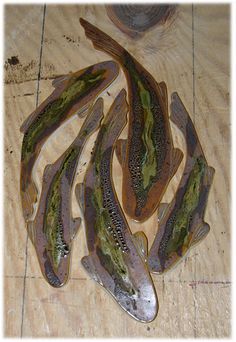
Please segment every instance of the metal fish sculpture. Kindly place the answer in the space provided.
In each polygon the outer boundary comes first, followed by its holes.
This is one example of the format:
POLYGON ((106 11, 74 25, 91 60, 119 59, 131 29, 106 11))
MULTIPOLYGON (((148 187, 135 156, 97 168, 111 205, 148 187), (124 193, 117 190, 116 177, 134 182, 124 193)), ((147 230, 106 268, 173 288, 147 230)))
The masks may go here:
POLYGON ((34 182, 32 172, 36 161, 43 145, 49 136, 62 124, 73 115, 77 114, 83 116, 85 111, 90 107, 92 103, 102 91, 110 85, 118 75, 119 71, 118 65, 112 61, 107 61, 90 66, 80 71, 63 76, 53 82, 55 89, 51 95, 37 108, 21 126, 21 130, 24 134, 21 156, 21 165, 20 186, 23 215, 26 221, 31 217, 34 211, 34 206, 37 200, 38 190, 34 182))
POLYGON ((122 193, 123 205, 125 212, 133 219, 137 221, 143 221, 149 218, 156 209, 159 204, 168 184, 175 173, 183 157, 183 153, 178 149, 174 149, 169 121, 168 108, 167 89, 164 82, 157 83, 148 71, 133 57, 128 52, 109 36, 80 17, 80 22, 84 29, 87 37, 92 40, 94 47, 107 53, 119 62, 125 74, 128 84, 129 105, 130 105, 127 142, 124 140, 119 140, 117 144, 117 155, 122 165, 123 171, 123 189, 122 193))
POLYGON ((173 267, 178 261, 182 260, 183 256, 194 246, 205 238, 210 229, 209 225, 204 221, 204 217, 208 195, 212 183, 215 170, 208 165, 198 138, 196 131, 189 115, 177 93, 173 93, 171 105, 171 120, 175 123, 185 136, 187 147, 187 154, 185 168, 176 194, 170 204, 161 204, 159 211, 159 227, 148 257, 148 265, 151 272, 162 273, 173 267))
POLYGON ((126 117, 128 109, 126 99, 126 91, 123 89, 117 96, 106 117, 98 134, 95 144, 94 151, 85 175, 84 183, 76 186, 75 193, 83 213, 86 230, 86 236, 89 255, 82 258, 82 264, 92 278, 105 288, 113 297, 124 310, 134 318, 143 322, 148 322, 154 319, 158 310, 158 302, 154 286, 151 279, 144 257, 147 246, 147 240, 144 233, 138 232, 135 236, 131 234, 129 227, 117 197, 112 179, 112 161, 115 143, 126 123, 126 117))
POLYGON ((68 279, 72 242, 79 228, 81 220, 80 218, 72 219, 71 206, 72 189, 74 178, 81 153, 86 142, 92 133, 99 128, 103 115, 103 100, 99 98, 89 114, 86 118, 75 140, 63 154, 63 155, 52 164, 47 166, 44 171, 41 197, 40 198, 37 212, 34 221, 28 221, 27 226, 31 240, 35 248, 42 273, 49 284, 55 287, 59 287, 65 284, 68 279))

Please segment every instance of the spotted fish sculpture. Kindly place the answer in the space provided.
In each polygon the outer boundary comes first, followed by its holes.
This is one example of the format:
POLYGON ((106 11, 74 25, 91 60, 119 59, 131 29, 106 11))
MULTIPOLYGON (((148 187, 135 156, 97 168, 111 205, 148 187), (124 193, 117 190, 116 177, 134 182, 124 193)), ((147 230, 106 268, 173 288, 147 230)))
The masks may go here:
POLYGON ((27 222, 32 216, 37 198, 38 190, 32 176, 34 166, 43 145, 49 136, 62 124, 73 115, 77 114, 83 116, 86 111, 101 92, 110 85, 119 74, 119 67, 114 61, 107 61, 90 66, 77 72, 68 74, 53 82, 55 89, 51 95, 37 108, 21 126, 21 130, 24 134, 21 155, 21 165, 20 186, 23 215, 27 222))
POLYGON ((177 93, 173 93, 171 105, 171 119, 178 127, 182 132, 186 140, 187 148, 187 153, 186 162, 182 178, 175 196, 170 204, 161 204, 159 210, 159 227, 148 257, 148 265, 151 272, 158 273, 162 273, 168 270, 177 264, 186 254, 190 249, 205 238, 210 229, 209 225, 204 221, 204 217, 207 201, 215 170, 209 166, 204 155, 200 142, 193 124, 187 111, 177 93))
POLYGON ((42 189, 37 212, 34 220, 28 222, 27 226, 31 240, 35 248, 41 269, 43 275, 49 284, 55 287, 59 287, 65 284, 68 278, 71 254, 72 242, 79 228, 81 220, 80 217, 73 219, 71 209, 72 189, 77 167, 84 145, 93 132, 99 128, 103 115, 103 100, 99 98, 85 120, 75 140, 63 154, 63 155, 52 164, 47 166, 44 171, 42 189))
POLYGON ((121 66, 127 79, 130 110, 129 112, 128 131, 128 139, 117 141, 117 155, 121 163, 123 171, 123 186, 122 197, 124 210, 132 219, 141 222, 149 218, 157 208, 163 196, 168 184, 175 173, 183 157, 183 153, 178 149, 174 148, 169 121, 168 108, 167 88, 165 82, 157 83, 151 74, 127 51, 109 36, 85 20, 80 17, 80 22, 85 30, 85 34, 93 43, 94 47, 107 53, 115 59, 121 66))
POLYGON ((126 98, 126 92, 123 88, 114 101, 106 117, 98 134, 90 163, 86 171, 84 182, 76 186, 75 193, 83 213, 86 231, 86 236, 89 255, 82 258, 82 264, 92 278, 107 290, 124 310, 135 319, 144 322, 152 321, 156 316, 158 309, 158 302, 154 286, 151 279, 150 274, 146 265, 144 256, 146 252, 147 242, 145 234, 139 231, 136 235, 132 235, 121 207, 118 200, 112 178, 112 161, 115 143, 122 130, 126 124, 126 117, 128 109, 126 98))

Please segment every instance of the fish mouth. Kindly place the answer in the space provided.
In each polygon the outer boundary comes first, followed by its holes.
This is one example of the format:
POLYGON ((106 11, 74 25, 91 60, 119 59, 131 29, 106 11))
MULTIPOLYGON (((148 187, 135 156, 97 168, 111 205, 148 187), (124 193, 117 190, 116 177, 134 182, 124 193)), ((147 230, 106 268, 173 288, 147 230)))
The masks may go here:
POLYGON ((42 272, 47 282, 52 286, 57 288, 62 286, 65 285, 68 280, 69 272, 70 258, 69 254, 66 258, 62 259, 58 268, 57 271, 55 271, 50 258, 46 251, 45 250, 44 257, 44 262, 42 272))
POLYGON ((151 287, 146 295, 141 292, 137 295, 129 296, 122 295, 124 296, 122 298, 115 296, 116 299, 122 308, 124 310, 133 318, 139 321, 140 322, 147 323, 152 321, 156 318, 158 311, 159 308, 158 301, 155 291, 153 287, 151 287))
POLYGON ((160 260, 158 257, 155 258, 151 257, 153 258, 148 258, 148 266, 151 273, 153 273, 162 274, 164 270, 160 260))

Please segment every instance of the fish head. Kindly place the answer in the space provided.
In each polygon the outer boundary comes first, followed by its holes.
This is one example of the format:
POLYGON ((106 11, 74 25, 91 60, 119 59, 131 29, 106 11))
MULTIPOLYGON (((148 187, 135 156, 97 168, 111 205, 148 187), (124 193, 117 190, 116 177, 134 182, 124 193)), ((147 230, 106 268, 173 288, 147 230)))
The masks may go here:
POLYGON ((141 322, 147 323, 153 321, 157 315, 158 309, 158 302, 155 290, 152 283, 146 279, 135 288, 135 285, 133 292, 129 294, 116 288, 114 294, 117 301, 125 311, 135 319, 141 322))
POLYGON ((121 307, 125 311, 136 320, 143 322, 150 322, 155 319, 158 311, 158 301, 154 286, 150 277, 148 271, 144 265, 141 267, 128 267, 126 264, 127 270, 127 274, 119 268, 117 272, 117 267, 118 261, 113 263, 110 257, 108 257, 94 252, 88 256, 82 258, 82 264, 92 278, 105 288, 106 291, 110 293, 115 300, 121 307))
POLYGON ((37 226, 34 221, 29 221, 27 225, 27 229, 29 234, 30 239, 34 246, 39 263, 41 271, 45 279, 51 286, 56 287, 61 287, 66 283, 68 279, 70 263, 71 253, 71 243, 65 246, 64 247, 64 251, 60 253, 53 248, 53 246, 49 246, 48 242, 45 235, 42 230, 35 229, 37 226))

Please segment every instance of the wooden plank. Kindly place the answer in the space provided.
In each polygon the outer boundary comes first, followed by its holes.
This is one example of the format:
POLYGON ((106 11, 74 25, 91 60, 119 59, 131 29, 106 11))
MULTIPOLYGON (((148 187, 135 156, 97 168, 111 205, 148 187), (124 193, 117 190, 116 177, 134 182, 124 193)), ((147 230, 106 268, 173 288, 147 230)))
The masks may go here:
MULTIPOLYGON (((174 20, 162 27, 156 27, 139 40, 133 41, 117 29, 107 16, 103 5, 46 5, 38 100, 39 104, 54 90, 48 78, 78 70, 92 64, 111 58, 106 54, 95 50, 79 24, 79 17, 82 16, 107 32, 131 52, 154 76, 159 81, 166 81, 170 98, 172 91, 178 91, 195 123, 209 163, 218 170, 210 196, 206 217, 212 228, 208 237, 177 267, 163 276, 153 276, 160 303, 160 310, 157 318, 151 324, 142 324, 128 317, 105 291, 90 279, 80 264, 81 257, 87 254, 83 223, 74 243, 69 283, 61 289, 52 289, 42 277, 33 246, 28 242, 26 269, 24 259, 26 234, 20 206, 19 187, 19 162, 22 137, 19 132, 20 125, 34 108, 37 85, 38 69, 40 48, 43 6, 27 6, 5 6, 5 36, 8 42, 6 61, 17 55, 22 66, 13 65, 5 74, 5 80, 12 83, 5 86, 5 176, 6 196, 5 217, 7 250, 5 256, 5 273, 8 277, 9 288, 16 286, 17 279, 25 285, 19 286, 19 304, 24 302, 23 315, 21 306, 14 318, 17 327, 15 331, 6 313, 6 335, 19 337, 21 322, 23 336, 32 337, 164 337, 227 337, 231 328, 226 321, 230 315, 229 304, 230 298, 229 289, 222 286, 230 286, 229 209, 230 200, 228 195, 230 188, 229 172, 230 150, 230 126, 228 92, 229 62, 229 6, 216 5, 180 5, 174 20), (31 34, 23 33, 18 44, 16 27, 24 31, 25 26, 30 27, 31 34), (32 60, 36 62, 30 71, 23 75, 22 71, 32 60), (28 18, 27 13, 31 13, 32 19, 37 12, 38 27, 35 20, 28 18), (219 319, 220 307, 225 314, 219 319), (211 21, 212 15, 219 20, 211 21), (222 296, 222 301, 218 301, 217 296, 222 296), (38 42, 37 48, 31 41, 38 42)), ((83 120, 76 117, 47 140, 35 169, 35 178, 40 188, 44 167, 58 158, 75 138, 83 120)), ((140 225, 128 219, 132 231, 144 230, 151 245, 157 229, 156 213, 148 221, 140 225)), ((119 90, 127 85, 122 71, 119 78, 103 95, 106 113, 119 90)), ((75 184, 82 181, 96 134, 89 140, 78 166, 75 184)), ((179 183, 184 165, 184 160, 164 196, 163 201, 170 201, 179 183)), ((121 200, 122 171, 115 156, 113 169, 115 187, 121 200)), ((172 124, 174 144, 185 151, 185 142, 177 128, 172 124)), ((73 194, 73 216, 82 215, 73 194)), ((122 133, 122 137, 127 136, 127 128, 122 133)), ((5 306, 5 310, 15 306, 5 306)))
POLYGON ((5 246, 8 246, 4 250, 4 274, 7 277, 4 282, 5 288, 4 295, 5 301, 4 310, 5 308, 4 331, 6 337, 19 337, 21 334, 24 294, 24 281, 26 250, 26 230, 21 210, 21 206, 19 190, 19 181, 20 159, 22 136, 19 129, 25 118, 35 109, 36 99, 40 44, 41 32, 42 6, 8 5, 5 8, 5 34, 4 51, 5 63, 4 67, 6 84, 4 89, 5 117, 4 123, 5 127, 4 138, 4 174, 5 208, 4 218, 5 232, 5 246))
POLYGON ((212 284, 202 284, 198 283, 196 289, 196 294, 198 306, 199 309, 196 310, 196 336, 200 338, 229 338, 231 335, 231 307, 229 298, 231 297, 231 285, 227 283, 218 284, 213 282, 212 284))
POLYGON ((196 260, 196 275, 197 279, 217 281, 218 280, 225 281, 230 280, 231 275, 230 248, 229 242, 231 233, 230 228, 230 158, 231 154, 230 131, 231 120, 229 107, 230 57, 229 43, 230 37, 230 23, 229 19, 230 9, 230 5, 212 6, 198 5, 194 7, 194 44, 195 66, 195 124, 200 138, 204 145, 204 151, 209 164, 214 167, 216 171, 213 184, 209 198, 206 214, 206 221, 211 225, 211 231, 206 240, 196 249, 198 253, 196 260), (210 14, 214 18, 214 22, 208 19, 210 14))
POLYGON ((26 232, 25 225, 21 210, 21 204, 19 190, 20 163, 21 145, 23 137, 19 130, 21 125, 27 116, 35 109, 37 86, 37 80, 41 34, 41 24, 42 6, 8 5, 5 8, 5 84, 4 94, 5 99, 5 111, 4 158, 4 172, 6 201, 5 206, 5 243, 9 248, 4 249, 4 262, 5 274, 8 276, 23 276, 25 269, 25 254, 26 232), (33 81, 27 81, 31 79, 36 79, 33 81), (31 67, 27 66, 31 63, 31 67))
POLYGON ((23 278, 5 277, 4 280, 4 337, 19 337, 21 333, 21 328, 22 306, 22 295, 24 283, 23 278))
POLYGON ((193 292, 191 287, 187 284, 182 284, 171 282, 164 285, 157 285, 160 294, 160 311, 158 319, 151 323, 147 324, 141 324, 132 319, 128 319, 122 310, 111 297, 107 295, 106 291, 91 280, 87 279, 83 280, 71 279, 69 283, 63 288, 57 290, 52 288, 41 279, 27 279, 27 291, 25 301, 25 321, 23 333, 23 337, 128 337, 192 337, 194 320, 193 292), (188 318, 185 320, 179 319, 179 316, 188 318), (63 324, 57 324, 62 321, 63 315, 63 324))

